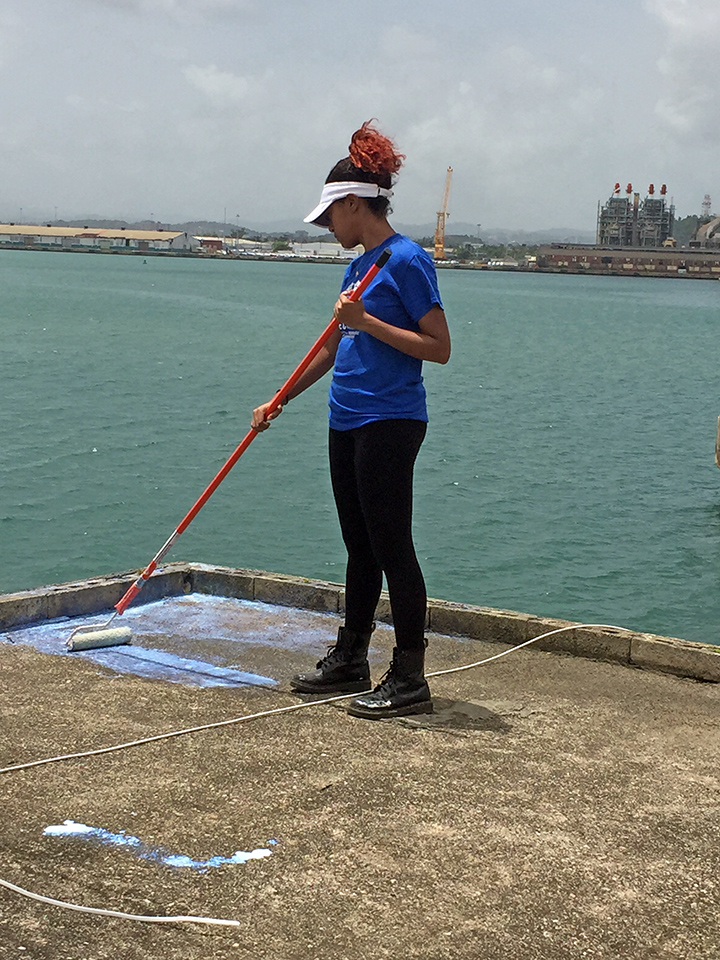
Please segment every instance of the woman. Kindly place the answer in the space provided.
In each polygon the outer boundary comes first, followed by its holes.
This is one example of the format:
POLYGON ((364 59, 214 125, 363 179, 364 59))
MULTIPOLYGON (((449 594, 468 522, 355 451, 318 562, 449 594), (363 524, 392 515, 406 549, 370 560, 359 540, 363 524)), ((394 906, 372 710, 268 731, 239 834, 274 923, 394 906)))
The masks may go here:
MULTIPOLYGON (((368 121, 353 135, 348 156, 337 163, 326 179, 320 202, 304 221, 328 228, 345 249, 362 245, 366 251, 349 265, 333 314, 340 326, 284 402, 290 401, 331 369, 329 450, 332 486, 347 555, 345 625, 339 629, 338 640, 313 671, 294 676, 290 687, 301 693, 366 692, 371 684, 367 654, 384 573, 390 598, 396 641, 391 667, 375 690, 353 699, 347 711, 354 716, 373 718, 432 712, 432 700, 424 674, 426 589, 412 540, 412 487, 414 462, 426 432, 427 412, 421 370, 423 360, 446 363, 450 355, 450 339, 432 260, 421 247, 393 230, 388 221, 392 182, 405 157, 368 121), (392 255, 362 299, 353 302, 347 296, 386 247, 392 255)), ((252 428, 264 431, 280 410, 268 416, 266 403, 253 412, 252 428)))

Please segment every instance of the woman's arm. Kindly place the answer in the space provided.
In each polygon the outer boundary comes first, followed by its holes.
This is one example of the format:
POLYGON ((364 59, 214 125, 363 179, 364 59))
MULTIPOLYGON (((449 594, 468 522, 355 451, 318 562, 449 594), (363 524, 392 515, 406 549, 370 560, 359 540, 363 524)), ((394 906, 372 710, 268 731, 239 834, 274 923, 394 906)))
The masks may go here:
POLYGON ((363 300, 351 301, 342 293, 335 306, 334 315, 337 320, 349 327, 366 332, 400 351, 418 359, 444 364, 449 361, 451 349, 449 330, 443 309, 435 305, 419 322, 419 331, 408 330, 391 325, 365 312, 363 300))
MULTIPOLYGON (((341 335, 338 328, 332 335, 313 360, 286 398, 283 398, 283 405, 298 396, 306 389, 323 377, 333 366, 341 335)), ((251 425, 252 429, 262 432, 270 426, 270 422, 282 413, 282 405, 268 415, 267 410, 271 400, 257 408, 253 412, 251 425)))

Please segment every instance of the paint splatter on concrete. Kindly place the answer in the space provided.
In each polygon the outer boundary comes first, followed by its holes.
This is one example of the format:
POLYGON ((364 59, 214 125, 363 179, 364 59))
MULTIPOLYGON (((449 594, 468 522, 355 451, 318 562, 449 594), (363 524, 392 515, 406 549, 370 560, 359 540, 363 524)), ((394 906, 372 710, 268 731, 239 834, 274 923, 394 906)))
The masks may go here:
MULTIPOLYGON (((267 847, 255 849, 251 851, 236 851, 229 857, 216 855, 204 860, 197 860, 185 855, 173 854, 163 848, 146 844, 139 838, 124 832, 114 833, 103 828, 93 827, 70 820, 65 820, 63 824, 47 826, 43 832, 47 836, 81 840, 128 850, 141 859, 149 860, 170 868, 188 868, 203 873, 211 869, 226 865, 237 865, 271 856, 272 850, 267 847)), ((270 840, 268 845, 276 845, 278 841, 270 840)))

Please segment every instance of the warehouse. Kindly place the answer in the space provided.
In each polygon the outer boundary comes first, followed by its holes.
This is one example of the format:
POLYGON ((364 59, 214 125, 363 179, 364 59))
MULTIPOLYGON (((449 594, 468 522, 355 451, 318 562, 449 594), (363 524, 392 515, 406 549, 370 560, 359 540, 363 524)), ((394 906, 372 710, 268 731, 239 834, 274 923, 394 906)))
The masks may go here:
POLYGON ((542 271, 551 272, 641 276, 683 276, 700 279, 720 279, 720 250, 661 248, 656 249, 604 247, 589 245, 556 244, 541 245, 537 255, 537 268, 542 271))
POLYGON ((199 250, 198 239, 185 232, 162 230, 141 230, 125 228, 100 228, 21 224, 0 224, 0 247, 53 250, 66 250, 79 252, 100 251, 131 253, 188 252, 199 250))

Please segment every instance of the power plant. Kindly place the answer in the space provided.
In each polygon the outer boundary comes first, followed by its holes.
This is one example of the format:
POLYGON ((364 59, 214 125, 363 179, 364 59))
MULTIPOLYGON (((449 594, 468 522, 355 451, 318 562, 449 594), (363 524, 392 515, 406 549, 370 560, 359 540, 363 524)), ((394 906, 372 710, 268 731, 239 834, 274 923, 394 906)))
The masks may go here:
POLYGON ((632 183, 627 184, 625 195, 621 195, 620 183, 616 183, 613 194, 604 205, 599 205, 597 221, 597 245, 603 247, 642 247, 659 248, 673 243, 672 239, 675 216, 675 209, 673 203, 667 204, 666 197, 667 189, 665 184, 661 185, 659 197, 655 197, 655 188, 653 184, 649 184, 647 196, 641 201, 639 193, 633 191, 632 183))
POLYGON ((650 184, 644 200, 629 182, 623 194, 617 181, 612 194, 605 204, 598 204, 596 244, 553 243, 541 245, 537 253, 536 269, 553 272, 625 276, 684 277, 702 279, 720 279, 720 217, 713 215, 710 195, 705 194, 700 217, 695 217, 696 227, 691 238, 681 245, 673 234, 676 226, 674 204, 667 201, 667 189, 664 183, 656 196, 654 184, 650 184))

